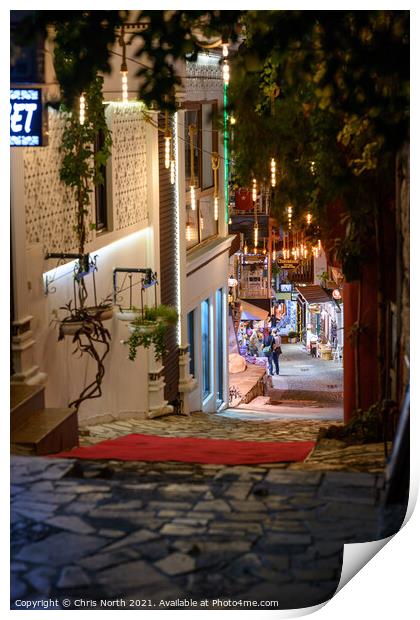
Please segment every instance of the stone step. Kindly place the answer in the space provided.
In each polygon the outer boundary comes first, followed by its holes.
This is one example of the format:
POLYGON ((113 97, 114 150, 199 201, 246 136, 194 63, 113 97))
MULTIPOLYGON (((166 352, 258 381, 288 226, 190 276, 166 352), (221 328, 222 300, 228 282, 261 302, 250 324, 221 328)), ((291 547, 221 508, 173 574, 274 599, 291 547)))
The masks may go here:
POLYGON ((47 408, 33 412, 31 416, 27 418, 23 425, 11 430, 11 452, 14 454, 41 455, 53 454, 61 451, 70 449, 78 445, 78 422, 76 410, 66 408, 60 409, 47 408))
POLYGON ((269 404, 275 405, 290 404, 290 401, 309 401, 319 403, 328 403, 339 404, 343 398, 343 392, 341 391, 318 390, 286 389, 269 388, 267 396, 268 395, 270 399, 269 404))
POLYGON ((44 396, 44 386, 37 385, 33 386, 25 384, 19 384, 11 384, 10 394, 11 408, 10 412, 11 418, 11 429, 12 431, 22 426, 30 418, 34 411, 40 411, 45 407, 44 396))

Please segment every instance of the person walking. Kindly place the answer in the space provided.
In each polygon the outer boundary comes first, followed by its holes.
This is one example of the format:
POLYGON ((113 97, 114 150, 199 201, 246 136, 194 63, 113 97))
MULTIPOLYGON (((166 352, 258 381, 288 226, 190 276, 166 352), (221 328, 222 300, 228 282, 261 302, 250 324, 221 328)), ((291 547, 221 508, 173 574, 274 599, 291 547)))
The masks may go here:
POLYGON ((274 338, 267 328, 264 332, 264 340, 263 355, 267 358, 268 362, 268 374, 273 375, 272 369, 273 357, 273 352, 274 338))
POLYGON ((271 374, 275 374, 272 371, 272 365, 274 361, 274 368, 275 366, 276 375, 279 375, 279 355, 282 354, 281 343, 281 337, 277 329, 272 330, 273 343, 272 360, 270 366, 270 370, 271 374))

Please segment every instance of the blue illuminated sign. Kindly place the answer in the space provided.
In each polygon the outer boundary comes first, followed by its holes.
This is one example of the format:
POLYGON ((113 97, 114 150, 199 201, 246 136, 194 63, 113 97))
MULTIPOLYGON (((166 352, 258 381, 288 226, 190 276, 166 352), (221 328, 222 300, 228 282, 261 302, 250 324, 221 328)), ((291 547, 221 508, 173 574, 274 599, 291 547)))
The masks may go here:
POLYGON ((10 146, 42 146, 43 142, 43 116, 42 93, 41 89, 37 88, 14 88, 10 90, 10 146))

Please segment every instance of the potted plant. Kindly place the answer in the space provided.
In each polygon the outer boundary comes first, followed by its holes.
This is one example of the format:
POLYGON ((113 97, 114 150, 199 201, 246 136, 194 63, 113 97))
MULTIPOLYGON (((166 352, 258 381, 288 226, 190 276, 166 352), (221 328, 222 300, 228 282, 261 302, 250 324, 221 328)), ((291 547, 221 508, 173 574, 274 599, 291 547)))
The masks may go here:
POLYGON ((295 343, 297 342, 297 338, 298 334, 294 331, 292 329, 288 334, 288 342, 291 343, 295 343))
POLYGON ((178 313, 175 307, 163 305, 155 307, 145 307, 143 310, 129 325, 130 337, 123 343, 129 345, 129 353, 128 357, 133 362, 136 358, 138 346, 148 349, 153 344, 155 348, 155 357, 156 361, 161 360, 166 350, 165 343, 166 332, 170 325, 176 324, 178 320, 178 313))

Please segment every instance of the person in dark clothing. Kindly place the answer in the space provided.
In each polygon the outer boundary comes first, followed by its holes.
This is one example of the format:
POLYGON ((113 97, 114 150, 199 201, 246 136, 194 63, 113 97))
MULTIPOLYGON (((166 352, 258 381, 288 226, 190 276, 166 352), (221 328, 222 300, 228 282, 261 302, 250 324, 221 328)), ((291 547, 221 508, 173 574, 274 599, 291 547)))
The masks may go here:
POLYGON ((278 333, 277 330, 273 330, 272 333, 273 340, 272 353, 272 357, 270 365, 270 374, 274 375, 272 366, 274 361, 275 372, 279 376, 279 356, 282 352, 281 347, 281 337, 278 333))
POLYGON ((274 338, 271 333, 267 330, 265 330, 264 335, 264 342, 263 351, 264 355, 268 358, 269 370, 269 374, 272 375, 273 354, 274 338))

